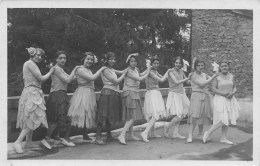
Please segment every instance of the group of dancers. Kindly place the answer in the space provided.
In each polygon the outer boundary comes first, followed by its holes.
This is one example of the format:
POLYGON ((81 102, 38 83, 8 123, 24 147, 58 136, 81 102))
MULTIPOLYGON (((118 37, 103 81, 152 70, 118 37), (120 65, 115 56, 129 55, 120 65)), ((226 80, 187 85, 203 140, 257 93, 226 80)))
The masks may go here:
POLYGON ((219 72, 210 77, 203 71, 205 67, 204 61, 196 59, 193 66, 194 72, 190 73, 187 78, 182 69, 184 65, 183 59, 180 57, 173 58, 173 68, 168 69, 164 75, 158 74, 159 60, 158 56, 154 56, 150 59, 151 65, 147 65, 147 69, 141 73, 137 67, 138 54, 130 54, 127 58, 126 62, 129 66, 122 71, 113 69, 116 62, 116 56, 112 51, 105 54, 102 66, 94 75, 91 70, 91 66, 97 62, 96 56, 90 52, 85 53, 80 66, 76 66, 69 75, 63 70, 66 63, 66 52, 62 51, 58 51, 55 56, 56 63, 46 75, 42 75, 37 65, 41 61, 45 50, 31 47, 27 49, 31 58, 23 64, 23 70, 24 88, 20 98, 16 126, 22 129, 21 133, 13 145, 17 153, 23 153, 23 148, 30 148, 35 146, 32 141, 32 137, 33 131, 41 125, 47 128, 47 133, 45 137, 41 142, 46 148, 51 149, 50 140, 53 135, 58 135, 62 143, 67 146, 76 146, 70 139, 70 130, 72 125, 81 128, 82 135, 84 140, 91 140, 88 136, 88 129, 96 127, 96 134, 95 143, 101 145, 113 140, 118 140, 121 144, 126 145, 126 140, 142 140, 149 143, 149 137, 162 137, 154 133, 154 125, 157 120, 171 116, 174 118, 164 127, 163 132, 164 137, 169 137, 183 139, 187 138, 179 133, 179 126, 182 119, 188 116, 188 122, 190 125, 187 142, 191 144, 194 130, 198 124, 199 130, 199 134, 204 143, 208 140, 210 136, 217 128, 222 127, 222 136, 220 142, 228 144, 234 144, 227 137, 228 128, 229 124, 236 125, 236 121, 239 115, 239 106, 234 95, 237 89, 236 88, 233 74, 230 73, 230 66, 228 61, 224 61, 220 62, 219 72), (133 130, 134 121, 146 118, 147 126, 145 130, 140 133, 140 137, 135 136, 133 130), (41 84, 51 77, 52 81, 50 93, 47 103, 45 105, 41 84), (169 85, 169 90, 166 105, 160 92, 158 82, 163 82, 168 79, 169 85), (124 121, 125 124, 118 138, 114 138, 111 133, 111 124, 124 121), (104 85, 98 101, 96 101, 96 96, 94 90, 94 82, 100 75, 104 85), (67 86, 74 79, 78 81, 78 86, 70 101, 67 93, 67 86), (139 91, 140 81, 145 80, 147 90, 144 101, 144 106, 142 107, 139 91), (190 100, 186 96, 183 86, 184 81, 190 83, 192 88, 192 92, 190 100), (101 138, 102 125, 106 125, 106 142, 101 138), (204 132, 204 126, 210 124, 213 118, 213 125, 209 130, 204 132), (123 92, 120 94, 119 83, 124 80, 123 92), (174 127, 173 135, 169 136, 169 128, 174 127), (209 86, 212 83, 211 91, 215 93, 214 98, 209 91, 209 86), (22 145, 22 141, 26 136, 26 141, 24 147, 22 145), (126 132, 129 131, 128 137, 130 138, 126 139, 126 132))

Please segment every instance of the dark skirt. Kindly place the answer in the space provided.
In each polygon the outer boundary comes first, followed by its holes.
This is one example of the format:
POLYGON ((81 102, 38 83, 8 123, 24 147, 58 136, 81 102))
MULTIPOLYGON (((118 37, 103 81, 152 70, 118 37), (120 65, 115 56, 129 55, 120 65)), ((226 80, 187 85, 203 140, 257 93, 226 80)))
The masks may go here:
POLYGON ((59 127, 60 128, 64 128, 70 125, 70 119, 67 115, 69 106, 69 98, 66 92, 67 91, 63 91, 59 90, 61 91, 55 91, 51 93, 50 94, 47 103, 47 111, 46 109, 47 119, 48 123, 51 124, 56 123, 59 127))
POLYGON ((139 120, 144 119, 141 102, 140 97, 140 96, 139 92, 130 91, 130 90, 128 91, 124 91, 122 94, 122 119, 123 121, 127 121, 131 119, 135 120, 139 120))
POLYGON ((101 90, 101 94, 97 105, 97 111, 96 122, 98 123, 102 123, 107 120, 111 122, 112 123, 121 122, 122 113, 122 109, 120 93, 110 89, 105 88, 101 90))

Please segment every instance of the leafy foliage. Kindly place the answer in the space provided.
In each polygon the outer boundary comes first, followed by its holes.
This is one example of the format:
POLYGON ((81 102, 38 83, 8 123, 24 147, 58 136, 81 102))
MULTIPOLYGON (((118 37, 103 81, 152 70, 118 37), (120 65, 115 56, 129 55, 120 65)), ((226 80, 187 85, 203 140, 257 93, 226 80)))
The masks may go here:
MULTIPOLYGON (((29 57, 25 49, 31 46, 43 48, 46 54, 45 61, 39 66, 43 74, 47 72, 46 64, 53 60, 53 56, 57 50, 63 50, 68 53, 67 70, 70 72, 75 65, 79 65, 82 57, 82 53, 89 51, 93 52, 100 60, 104 53, 110 51, 116 52, 117 58, 116 69, 123 69, 126 67, 125 60, 129 53, 137 52, 141 54, 139 61, 139 67, 141 71, 145 70, 145 58, 147 58, 147 54, 159 54, 161 61, 161 73, 164 73, 171 64, 173 56, 181 56, 190 61, 190 43, 189 36, 185 37, 182 32, 189 33, 191 22, 191 10, 163 9, 57 9, 53 8, 49 9, 37 8, 17 9, 8 9, 8 86, 8 96, 20 95, 23 87, 22 81, 22 65, 29 57)), ((43 84, 43 92, 48 94, 51 81, 50 80, 43 84)), ((100 79, 95 82, 96 90, 99 90, 103 87, 100 79)), ((73 92, 77 86, 74 81, 69 87, 69 92, 73 92)), ((102 66, 99 62, 97 65, 93 66, 93 73, 102 66)), ((141 84, 141 88, 144 88, 144 84, 141 84)))

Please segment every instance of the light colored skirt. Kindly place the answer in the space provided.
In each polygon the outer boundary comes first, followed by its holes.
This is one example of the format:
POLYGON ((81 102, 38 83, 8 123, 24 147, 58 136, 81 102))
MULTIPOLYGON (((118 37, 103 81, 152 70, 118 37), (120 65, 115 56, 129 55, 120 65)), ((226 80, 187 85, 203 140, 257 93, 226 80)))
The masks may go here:
POLYGON ((144 104, 144 114, 147 121, 149 121, 149 119, 153 117, 154 118, 157 120, 161 118, 167 117, 168 115, 166 111, 164 101, 162 97, 161 92, 157 90, 148 90, 145 95, 144 104))
POLYGON ((96 102, 96 97, 93 89, 85 87, 78 87, 75 92, 71 99, 70 104, 69 110, 68 111, 68 115, 71 119, 71 124, 72 126, 76 126, 82 128, 83 128, 85 123, 86 127, 87 128, 91 128, 96 126, 95 119, 97 107, 96 102))
POLYGON ((140 98, 139 92, 136 92, 128 90, 129 91, 124 91, 122 94, 122 119, 123 121, 132 119, 135 120, 139 120, 143 119, 143 115, 141 103, 140 98))
POLYGON ((49 128, 48 127, 45 110, 46 110, 43 92, 41 91, 43 90, 34 86, 28 86, 30 87, 25 87, 22 92, 19 102, 17 120, 16 128, 26 129, 29 128, 30 130, 34 130, 40 126, 41 124, 47 128, 49 128))
POLYGON ((236 121, 239 116, 239 113, 240 107, 235 97, 234 96, 230 99, 227 99, 227 98, 216 94, 214 97, 213 104, 213 124, 215 125, 219 123, 219 122, 223 122, 225 125, 229 125, 230 122, 232 125, 236 125, 236 121))
POLYGON ((191 123, 201 125, 207 125, 211 124, 212 118, 213 120, 212 95, 200 92, 192 92, 191 98, 190 101, 190 105, 188 115, 188 123, 191 123))
POLYGON ((186 116, 188 112, 189 108, 190 102, 185 92, 183 94, 179 93, 177 93, 169 91, 167 100, 166 105, 166 109, 168 114, 171 115, 176 115, 180 118, 182 118, 186 116))

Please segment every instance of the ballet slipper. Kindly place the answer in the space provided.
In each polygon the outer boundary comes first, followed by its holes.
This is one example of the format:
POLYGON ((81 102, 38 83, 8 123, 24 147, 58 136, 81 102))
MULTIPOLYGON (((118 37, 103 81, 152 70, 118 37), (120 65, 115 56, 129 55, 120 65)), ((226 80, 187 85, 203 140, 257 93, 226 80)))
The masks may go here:
POLYGON ((61 139, 61 143, 66 146, 71 147, 77 146, 72 142, 68 142, 66 139, 62 138, 61 139))
POLYGON ((203 143, 206 143, 208 137, 208 133, 209 132, 205 131, 202 139, 203 143))
POLYGON ((146 134, 143 132, 140 134, 144 142, 149 142, 149 140, 147 138, 147 134, 146 134))
POLYGON ((123 145, 127 145, 127 142, 126 144, 124 136, 121 135, 117 138, 119 142, 123 145))
POLYGON ((221 139, 220 142, 226 144, 230 145, 234 145, 234 143, 225 138, 223 139, 221 139))
POLYGON ((129 139, 137 141, 140 141, 141 139, 133 135, 129 135, 129 139))
POLYGON ((186 137, 181 135, 178 133, 174 134, 173 134, 172 138, 174 138, 185 139, 186 137))
POLYGON ((25 152, 23 150, 22 148, 22 145, 18 143, 14 143, 13 146, 16 152, 20 154, 25 152))
POLYGON ((187 143, 191 143, 192 142, 192 138, 190 137, 188 137, 187 142, 187 143))

